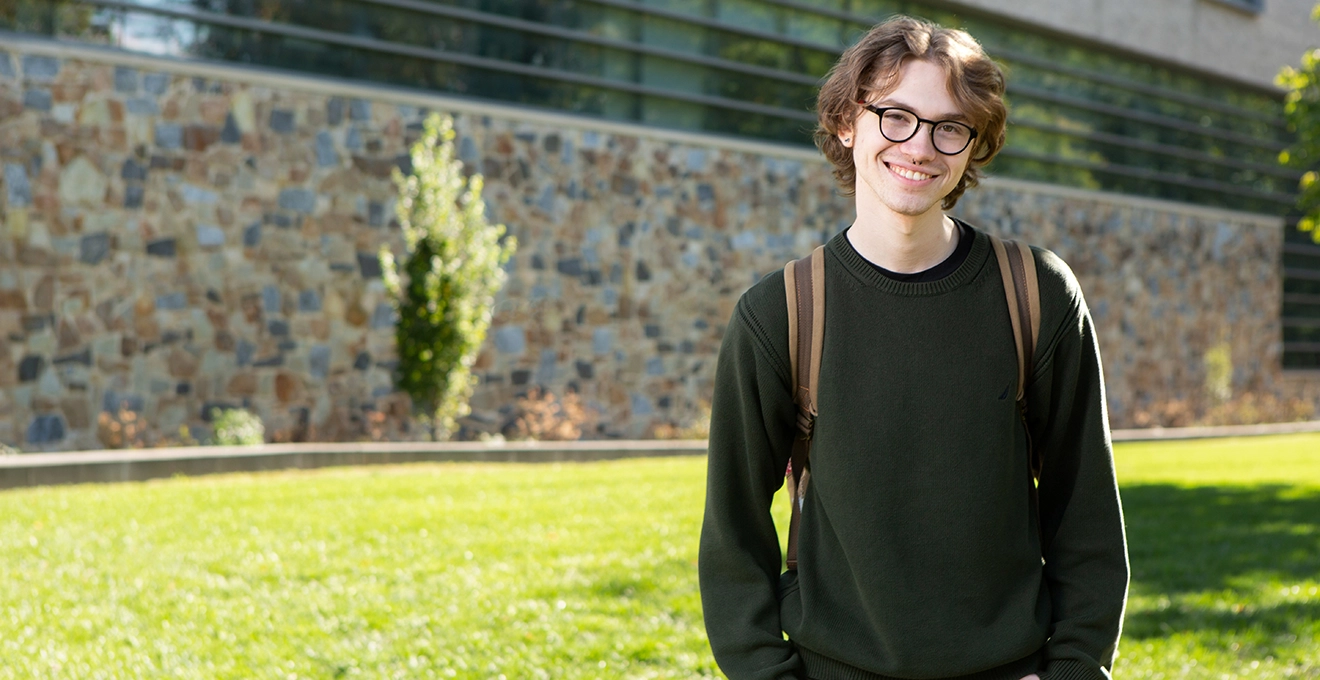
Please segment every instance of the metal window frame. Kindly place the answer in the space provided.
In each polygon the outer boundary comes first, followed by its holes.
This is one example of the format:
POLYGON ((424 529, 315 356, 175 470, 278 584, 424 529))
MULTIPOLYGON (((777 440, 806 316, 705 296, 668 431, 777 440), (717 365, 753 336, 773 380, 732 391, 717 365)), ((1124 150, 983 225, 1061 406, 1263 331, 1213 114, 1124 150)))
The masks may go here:
POLYGON ((819 86, 821 79, 804 74, 765 67, 640 43, 606 38, 582 31, 542 23, 416 0, 355 0, 364 4, 370 4, 414 11, 481 23, 584 43, 672 59, 744 74, 770 78, 802 85, 819 86))
POLYGON ((1311 270, 1313 269, 1294 267, 1283 267, 1284 280, 1289 279, 1311 281, 1320 281, 1320 269, 1311 270))
MULTIPOLYGON (((819 85, 822 80, 808 75, 627 41, 604 38, 585 32, 483 12, 416 0, 355 0, 364 3, 444 16, 689 63, 717 69, 775 79, 799 85, 819 85)), ((1286 148, 1284 144, 1212 127, 1204 127, 1181 118, 1130 109, 1085 99, 1056 94, 1029 86, 1009 84, 1009 95, 1015 91, 1054 103, 1087 109, 1108 116, 1164 126, 1193 134, 1207 135, 1250 146, 1258 146, 1276 151, 1286 148)), ((1282 129, 1287 127, 1283 120, 1184 93, 1172 93, 1129 80, 1069 67, 1064 67, 1021 53, 1003 51, 1004 58, 1065 75, 1116 87, 1183 104, 1206 107, 1230 115, 1248 117, 1282 129)), ((719 21, 623 0, 579 0, 583 2, 624 9, 828 53, 839 54, 840 50, 778 34, 744 28, 719 21)), ((261 22, 248 28, 273 32, 270 27, 293 27, 330 36, 346 36, 336 32, 206 11, 144 5, 134 0, 76 0, 88 4, 196 19, 224 24, 227 20, 261 22)), ((857 15, 818 8, 814 9, 786 0, 761 0, 770 4, 809 11, 824 16, 866 21, 857 15)), ((417 47, 376 38, 374 50, 384 46, 417 47)))
MULTIPOLYGON (((823 79, 788 71, 755 66, 729 60, 651 46, 642 43, 607 39, 581 31, 419 0, 355 0, 362 3, 406 9, 485 23, 669 58, 727 70, 774 78, 794 83, 819 85, 823 79)), ((1091 81, 1190 106, 1205 108, 1229 115, 1253 119, 1286 130, 1284 120, 1214 100, 1158 87, 1106 74, 1061 65, 1017 51, 996 49, 993 55, 1064 75, 1091 81)), ((799 40, 786 35, 755 30, 712 19, 623 0, 577 0, 665 18, 837 55, 843 52, 839 47, 799 40)), ((769 4, 863 24, 869 21, 865 18, 854 14, 813 7, 788 0, 760 0, 769 4)))
MULTIPOLYGON (((131 0, 78 0, 86 4, 124 11, 182 19, 386 53, 540 78, 757 114, 788 121, 815 122, 814 113, 709 95, 686 93, 562 70, 404 44, 291 24, 193 9, 141 5, 131 0)), ((819 82, 801 74, 597 36, 586 32, 416 0, 358 0, 364 3, 426 12, 641 54, 649 54, 708 67, 803 84, 819 82)), ((1206 128, 1172 116, 1128 109, 1104 103, 1021 85, 1009 87, 1009 93, 1058 105, 1086 110, 1117 119, 1125 119, 1268 150, 1284 149, 1284 144, 1214 128, 1206 128)), ((1181 176, 1129 166, 1004 149, 1007 156, 1068 165, 1194 189, 1239 195, 1282 204, 1292 202, 1290 195, 1247 189, 1221 182, 1181 176)), ((1182 159, 1266 170, 1262 164, 1233 164, 1193 149, 1150 143, 1107 133, 1075 131, 1016 119, 1013 123, 1085 140, 1110 143, 1182 159)), ((785 36, 735 27, 716 20, 699 20, 691 15, 620 0, 582 0, 595 4, 618 7, 783 43, 797 43, 824 53, 830 50, 785 36)), ((1088 79, 1090 73, 1075 69, 1056 71, 1088 79)), ((1109 78, 1115 87, 1128 87, 1126 80, 1109 78)), ((1286 178, 1292 177, 1276 168, 1268 174, 1286 178)))
POLYGON ((124 0, 77 0, 83 3, 144 14, 170 17, 337 45, 449 63, 615 90, 632 94, 651 96, 804 122, 815 122, 816 117, 813 113, 737 100, 711 95, 701 95, 661 89, 630 82, 585 75, 563 70, 533 66, 461 53, 414 46, 283 23, 188 9, 148 7, 124 0))
MULTIPOLYGON (((458 10, 469 20, 496 24, 495 18, 513 28, 518 24, 525 30, 674 59, 711 67, 769 77, 802 84, 811 77, 789 71, 744 65, 729 60, 645 46, 640 43, 604 39, 585 32, 555 27, 552 32, 547 25, 468 10, 458 10)), ((1287 148, 1285 144, 1213 127, 1205 127, 1177 117, 1129 109, 1090 100, 1058 95, 1031 87, 1009 84, 1009 96, 1017 91, 1037 99, 1045 99, 1044 93, 1057 98, 1052 103, 1083 108, 1109 116, 1169 127, 1187 133, 1217 137, 1226 141, 1278 151, 1287 148)), ((1203 107, 1229 115, 1248 118, 1267 123, 1280 130, 1287 129, 1283 120, 1185 93, 1172 92, 1126 79, 1060 65, 1019 53, 1000 50, 1006 60, 1016 61, 1061 74, 1124 89, 1186 105, 1203 107)), ((840 50, 777 34, 735 26, 716 20, 622 0, 580 0, 585 2, 636 11, 777 42, 782 42, 838 54, 840 50)), ((357 0, 362 3, 417 9, 450 16, 457 16, 456 8, 410 0, 357 0)), ((761 0, 770 4, 845 20, 865 22, 865 18, 849 13, 811 7, 787 0, 761 0)), ((821 79, 811 79, 811 84, 819 84, 821 79)))
MULTIPOLYGON (((1028 29, 1032 32, 1086 48, 1148 63, 1167 69, 1194 74, 1199 78, 1273 97, 1278 96, 1273 91, 1255 84, 1238 82, 1218 74, 1191 69, 1185 65, 1146 55, 1141 55, 1087 38, 1036 25, 1029 25, 1022 21, 942 0, 922 0, 944 11, 964 14, 988 21, 1028 29)), ((1266 122, 1279 122, 1256 112, 1242 109, 1211 99, 1183 93, 1164 90, 1157 86, 1103 73, 1061 65, 1033 56, 1007 49, 986 47, 992 57, 1003 56, 1005 60, 1018 61, 1064 74, 1077 76, 1187 104, 1218 110, 1228 114, 1257 117, 1266 122)), ((875 24, 878 18, 861 15, 850 12, 814 6, 797 0, 759 0, 767 4, 852 22, 865 26, 875 24)), ((582 0, 589 2, 605 2, 611 0, 582 0)))
MULTIPOLYGON (((1288 281, 1320 282, 1320 264, 1314 267, 1300 266, 1282 266, 1282 285, 1284 289, 1280 311, 1280 321, 1283 329, 1295 328, 1306 329, 1320 328, 1320 315, 1299 314, 1285 315, 1286 305, 1295 304, 1320 306, 1320 293, 1307 293, 1285 292, 1288 281)), ((1320 342, 1310 341, 1283 341, 1281 363, 1285 372, 1314 372, 1320 369, 1320 342), (1303 358, 1313 365, 1300 367, 1287 367, 1289 360, 1303 358)), ((1320 258, 1320 245, 1285 241, 1282 247, 1282 255, 1299 255, 1320 258)), ((1283 229, 1296 230, 1295 220, 1289 220, 1283 229)))
MULTIPOLYGON (((1072 166, 1080 168, 1183 187, 1191 189, 1236 195, 1291 206, 1294 201, 1294 196, 1241 188, 1236 185, 1217 181, 1186 177, 1147 169, 1142 167, 1092 161, 1031 152, 1008 148, 1004 148, 998 154, 1002 156, 1072 166)), ((1315 272, 1316 279, 1320 281, 1320 272, 1315 272)))
POLYGON ((1192 134, 1216 138, 1226 141, 1277 151, 1285 150, 1289 145, 1276 141, 1266 140, 1218 128, 1200 126, 1182 119, 1149 112, 1131 110, 1107 104, 1056 93, 1030 86, 1016 85, 1010 84, 1007 89, 1009 97, 1016 93, 1035 99, 1095 112, 1117 118, 1124 118, 1138 122, 1156 125, 1192 134))
POLYGON ((1269 124, 1281 130, 1287 130, 1287 123, 1280 117, 1274 117, 1195 95, 1169 90, 1119 77, 1057 64, 1037 57, 1009 50, 997 49, 991 54, 1011 62, 1019 62, 1034 67, 1115 87, 1185 105, 1198 107, 1237 117, 1246 118, 1269 124))
POLYGON ((1265 6, 1264 0, 1207 0, 1211 2, 1229 7, 1257 17, 1264 12, 1265 6))
POLYGON ((1102 132, 1074 130, 1032 120, 1012 119, 1011 123, 1016 127, 1025 127, 1049 133, 1064 135, 1068 137, 1138 150, 1200 163, 1205 163, 1230 168, 1249 169, 1286 180, 1299 181, 1303 173, 1282 166, 1240 161, 1229 158, 1214 156, 1203 152, 1176 146, 1151 142, 1115 134, 1102 132))

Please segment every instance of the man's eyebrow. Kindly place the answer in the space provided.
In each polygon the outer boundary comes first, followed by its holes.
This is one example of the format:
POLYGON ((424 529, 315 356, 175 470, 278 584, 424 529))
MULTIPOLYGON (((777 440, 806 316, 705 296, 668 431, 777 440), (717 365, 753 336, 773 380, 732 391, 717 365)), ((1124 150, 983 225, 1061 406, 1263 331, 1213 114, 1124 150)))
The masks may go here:
MULTIPOLYGON (((886 98, 870 104, 878 108, 895 107, 906 109, 915 113, 915 109, 909 104, 898 100, 886 98)), ((947 112, 930 117, 931 120, 940 121, 952 120, 953 121, 965 122, 969 119, 961 112, 947 112)))

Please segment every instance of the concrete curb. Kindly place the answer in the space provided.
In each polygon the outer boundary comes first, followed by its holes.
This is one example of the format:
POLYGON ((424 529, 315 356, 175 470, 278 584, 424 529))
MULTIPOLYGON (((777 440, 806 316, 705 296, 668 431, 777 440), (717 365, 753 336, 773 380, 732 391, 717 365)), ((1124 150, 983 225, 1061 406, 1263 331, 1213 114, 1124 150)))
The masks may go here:
MULTIPOLYGON (((34 486, 138 481, 179 475, 190 476, 225 473, 426 462, 497 462, 530 463, 591 461, 640 457, 705 455, 707 441, 616 440, 610 441, 475 443, 424 443, 412 442, 273 444, 247 447, 196 447, 44 453, 0 456, 0 489, 34 486)), ((1320 432, 1320 421, 1260 425, 1112 430, 1113 442, 1157 441, 1320 432)))
POLYGON ((1139 429, 1113 430, 1111 434, 1113 442, 1180 440, 1192 439, 1290 434, 1320 432, 1320 421, 1302 421, 1298 422, 1251 425, 1139 429))
POLYGON ((520 442, 501 444, 467 443, 351 443, 285 444, 244 447, 198 447, 26 454, 0 457, 0 489, 32 486, 139 481, 164 477, 343 466, 436 462, 512 462, 533 463, 604 460, 637 457, 705 455, 706 441, 584 441, 580 442, 520 442))

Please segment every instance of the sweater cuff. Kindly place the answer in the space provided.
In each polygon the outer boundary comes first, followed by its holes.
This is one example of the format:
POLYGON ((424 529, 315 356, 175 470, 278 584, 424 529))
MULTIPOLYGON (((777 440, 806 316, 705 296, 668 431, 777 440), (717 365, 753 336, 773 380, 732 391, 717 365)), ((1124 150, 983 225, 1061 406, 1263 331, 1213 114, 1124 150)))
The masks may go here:
POLYGON ((1111 676, 1106 672, 1074 660, 1068 659, 1058 659, 1049 662, 1045 670, 1038 674, 1041 680, 1110 680, 1111 676))

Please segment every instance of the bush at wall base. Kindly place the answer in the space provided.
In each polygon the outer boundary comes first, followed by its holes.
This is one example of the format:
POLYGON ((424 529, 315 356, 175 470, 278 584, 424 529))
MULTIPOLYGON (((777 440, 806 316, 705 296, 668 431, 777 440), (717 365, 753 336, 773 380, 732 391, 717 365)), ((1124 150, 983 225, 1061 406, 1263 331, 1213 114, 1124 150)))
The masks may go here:
POLYGON ((259 416, 245 409, 213 409, 212 416, 215 433, 215 444, 223 446, 244 446, 259 445, 265 442, 264 424, 259 416))

